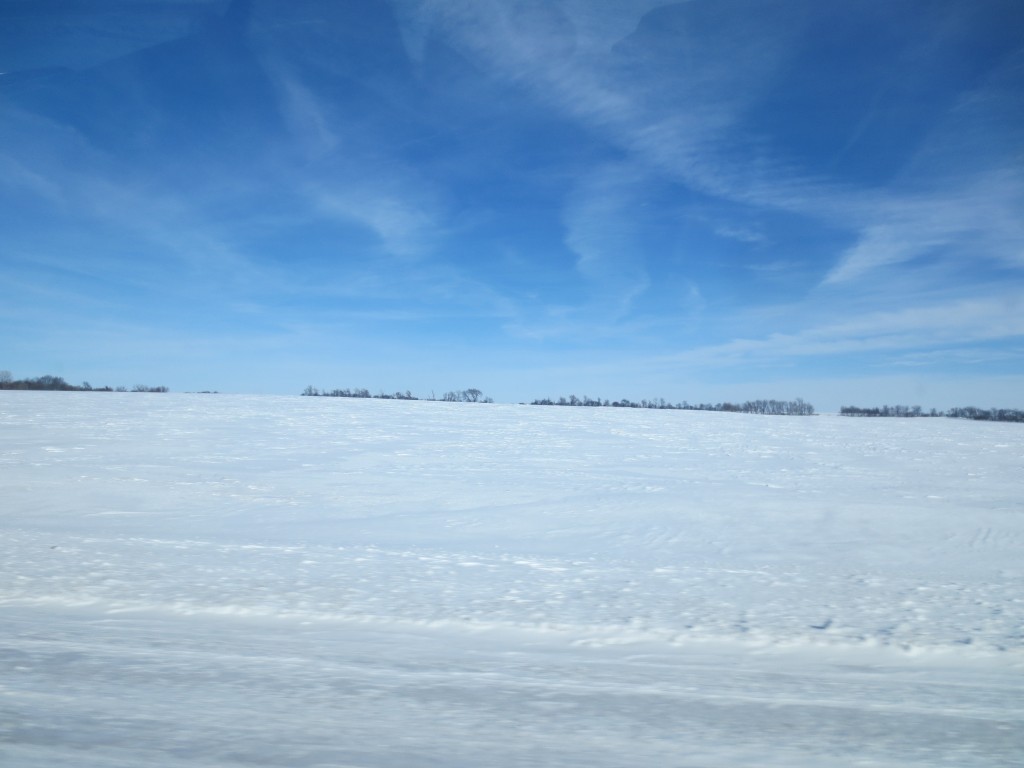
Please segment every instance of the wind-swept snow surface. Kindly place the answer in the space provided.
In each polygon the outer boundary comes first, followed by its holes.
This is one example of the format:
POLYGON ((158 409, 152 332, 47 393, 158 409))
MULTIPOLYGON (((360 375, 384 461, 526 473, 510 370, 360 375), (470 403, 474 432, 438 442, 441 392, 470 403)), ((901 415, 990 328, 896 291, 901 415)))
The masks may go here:
POLYGON ((0 394, 0 756, 3 766, 748 766, 1018 766, 1024 763, 1024 429, 1019 425, 924 419, 781 418, 715 413, 234 396, 16 392, 0 394))

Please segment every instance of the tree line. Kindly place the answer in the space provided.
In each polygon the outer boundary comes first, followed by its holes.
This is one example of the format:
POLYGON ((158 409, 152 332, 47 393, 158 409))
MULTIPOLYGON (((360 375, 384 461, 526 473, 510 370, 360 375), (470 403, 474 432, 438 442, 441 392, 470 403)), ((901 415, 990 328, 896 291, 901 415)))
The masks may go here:
POLYGON ((933 408, 926 412, 919 406, 908 406, 900 405, 892 406, 884 405, 879 407, 863 408, 855 406, 843 406, 840 410, 840 415, 854 417, 892 417, 903 418, 926 417, 938 417, 959 418, 982 421, 1024 422, 1024 411, 1015 409, 996 408, 984 409, 973 407, 955 407, 942 412, 933 408))
POLYGON ((789 401, 769 399, 752 400, 741 403, 732 403, 728 402, 712 404, 708 403, 692 404, 685 401, 673 404, 663 398, 645 399, 636 402, 625 398, 613 401, 606 399, 593 399, 587 396, 581 398, 574 395, 560 397, 556 400, 545 398, 532 401, 531 405, 638 408, 665 410, 689 410, 731 412, 770 415, 815 415, 814 406, 800 398, 789 401))
MULTIPOLYGON (((372 395, 366 388, 321 390, 310 385, 301 394, 305 396, 337 397, 409 400, 420 400, 409 391, 390 393, 380 392, 372 395)), ((446 392, 439 398, 433 394, 426 400, 449 402, 474 402, 493 403, 493 398, 485 397, 481 390, 474 388, 446 392)))
POLYGON ((381 392, 375 395, 365 388, 321 390, 312 386, 308 386, 301 394, 307 396, 362 398, 391 399, 406 400, 417 400, 420 398, 414 397, 409 391, 390 394, 381 392))
POLYGON ((64 391, 143 392, 165 393, 170 390, 165 386, 152 386, 137 384, 130 388, 123 386, 109 387, 111 386, 94 387, 87 381, 79 385, 70 384, 60 376, 44 375, 36 378, 14 379, 8 371, 0 371, 0 390, 64 391))
MULTIPOLYGON (((773 415, 815 415, 814 406, 800 398, 789 401, 769 399, 752 400, 741 403, 691 404, 685 401, 673 404, 661 398, 632 401, 625 398, 613 401, 572 395, 556 399, 546 398, 533 400, 530 405, 638 408, 650 409, 715 411, 773 415)), ((310 385, 301 394, 305 396, 363 398, 409 400, 420 400, 408 390, 391 394, 383 392, 373 394, 366 388, 322 389, 310 385)), ((470 402, 493 403, 493 398, 485 396, 480 389, 470 389, 449 391, 438 397, 432 393, 426 400, 448 402, 470 402)))

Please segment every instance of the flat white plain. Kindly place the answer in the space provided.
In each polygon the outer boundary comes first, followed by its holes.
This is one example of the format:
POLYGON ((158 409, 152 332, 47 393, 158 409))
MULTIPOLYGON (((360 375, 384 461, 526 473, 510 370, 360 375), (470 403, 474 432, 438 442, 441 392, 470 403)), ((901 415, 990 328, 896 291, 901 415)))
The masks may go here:
POLYGON ((0 397, 0 758, 4 766, 702 766, 1017 766, 1024 763, 1024 429, 1019 425, 932 419, 785 418, 713 413, 259 396, 4 392, 0 397))

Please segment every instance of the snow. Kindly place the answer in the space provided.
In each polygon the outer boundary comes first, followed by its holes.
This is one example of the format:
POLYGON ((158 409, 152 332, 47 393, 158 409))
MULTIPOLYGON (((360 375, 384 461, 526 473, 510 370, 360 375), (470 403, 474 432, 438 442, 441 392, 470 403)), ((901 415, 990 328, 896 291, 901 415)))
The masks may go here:
POLYGON ((701 766, 1016 766, 1024 763, 1024 430, 1020 425, 937 419, 786 418, 720 413, 258 396, 3 392, 0 401, 0 759, 3 766, 701 766))

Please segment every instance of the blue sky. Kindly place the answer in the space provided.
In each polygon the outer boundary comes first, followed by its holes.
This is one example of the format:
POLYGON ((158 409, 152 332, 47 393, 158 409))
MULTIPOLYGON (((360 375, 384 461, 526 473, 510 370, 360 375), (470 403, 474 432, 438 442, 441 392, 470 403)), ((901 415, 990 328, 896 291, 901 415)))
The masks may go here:
POLYGON ((0 19, 0 366, 18 377, 48 374, 99 384, 164 384, 174 389, 298 394, 307 385, 435 392, 476 387, 502 402, 568 394, 698 401, 803 397, 825 411, 850 403, 1024 407, 1024 5, 1016 0, 861 2, 695 0, 679 3, 603 0, 347 0, 239 1, 1 0, 0 19))

